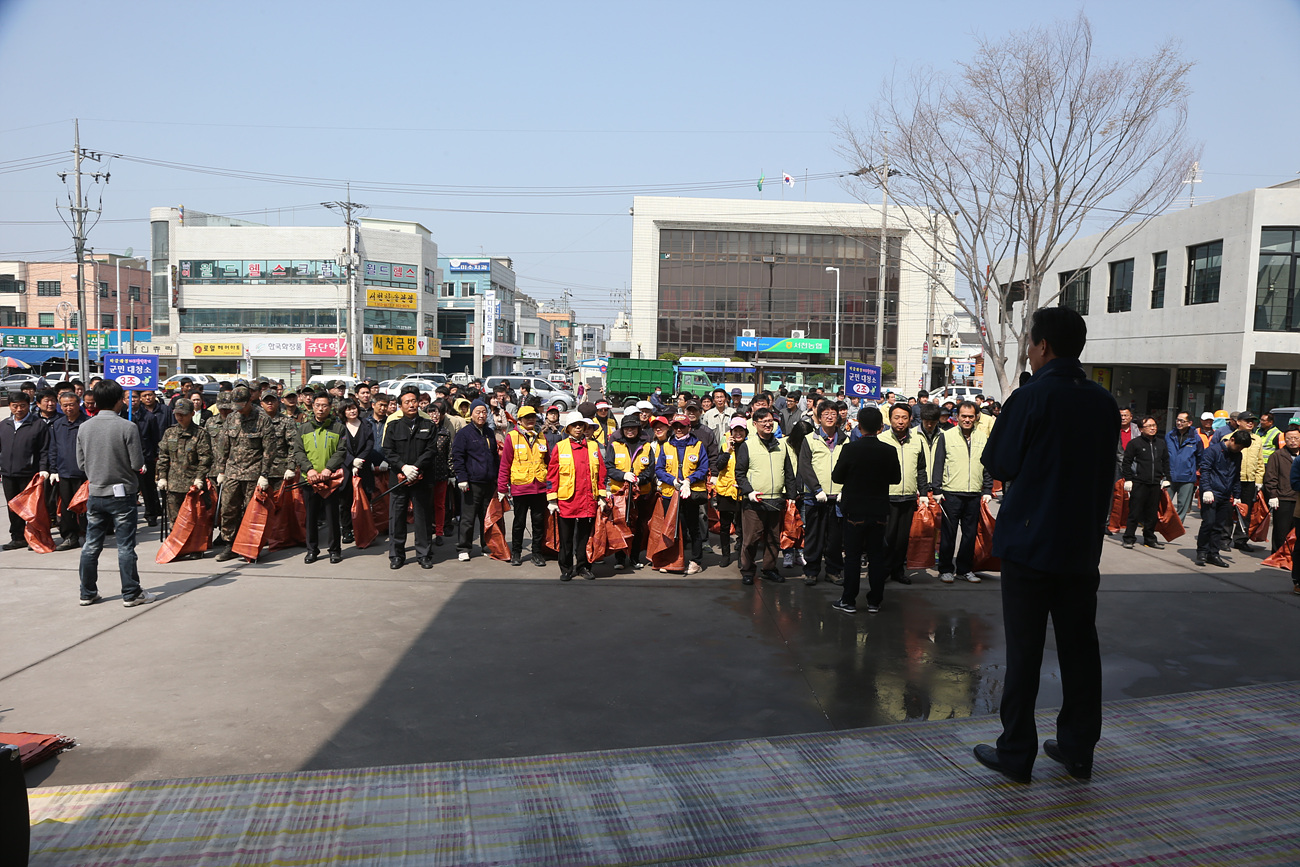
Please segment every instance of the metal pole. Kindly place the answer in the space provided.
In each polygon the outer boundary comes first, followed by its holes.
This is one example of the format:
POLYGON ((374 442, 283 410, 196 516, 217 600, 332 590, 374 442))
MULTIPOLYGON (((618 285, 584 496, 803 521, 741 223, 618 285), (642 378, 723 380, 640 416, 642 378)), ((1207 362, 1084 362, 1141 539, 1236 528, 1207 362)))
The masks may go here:
POLYGON ((840 267, 828 266, 824 269, 828 272, 834 271, 836 275, 836 293, 835 304, 834 363, 837 367, 840 362, 840 330, 841 318, 840 285, 840 267))
MULTIPOLYGON (((878 257, 878 303, 876 327, 876 344, 874 362, 877 367, 881 367, 883 380, 884 333, 887 243, 886 230, 887 220, 889 167, 888 162, 888 141, 886 132, 884 140, 884 160, 880 168, 882 184, 882 200, 880 246, 878 257)), ((896 383, 898 371, 894 373, 896 383)))
POLYGON ((116 299, 116 311, 115 315, 117 322, 117 334, 118 338, 117 351, 122 353, 122 325, 121 306, 120 283, 120 256, 115 259, 115 272, 114 291, 116 299))

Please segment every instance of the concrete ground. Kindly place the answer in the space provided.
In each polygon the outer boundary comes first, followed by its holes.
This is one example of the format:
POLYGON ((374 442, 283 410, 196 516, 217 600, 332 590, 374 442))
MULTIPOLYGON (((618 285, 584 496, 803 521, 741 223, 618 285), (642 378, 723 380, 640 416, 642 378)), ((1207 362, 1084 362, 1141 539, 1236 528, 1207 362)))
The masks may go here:
MULTIPOLYGON (((124 610, 116 593, 115 552, 107 549, 101 562, 102 604, 78 608, 76 553, 4 552, 0 574, 0 730, 63 733, 77 738, 80 746, 28 772, 33 786, 426 762, 758 737, 997 713, 1004 660, 998 580, 942 586, 934 572, 917 573, 913 586, 889 585, 881 613, 849 617, 830 609, 839 589, 825 583, 806 588, 790 569, 787 584, 743 587, 735 566, 720 569, 716 555, 706 555, 706 572, 691 579, 597 567, 598 580, 560 584, 556 565, 511 567, 482 557, 458 564, 452 544, 437 548, 437 568, 390 571, 382 547, 347 551, 343 564, 303 564, 301 549, 275 553, 258 564, 193 562, 156 566, 157 530, 141 527, 141 571, 145 586, 162 597, 152 605, 124 610)), ((1232 569, 1195 568, 1191 533, 1162 550, 1122 550, 1116 537, 1105 544, 1099 618, 1107 700, 1300 679, 1300 658, 1287 650, 1300 626, 1300 604, 1286 572, 1259 565, 1264 554, 1232 554, 1232 569)), ((1059 704, 1059 677, 1049 644, 1039 705, 1059 704)))

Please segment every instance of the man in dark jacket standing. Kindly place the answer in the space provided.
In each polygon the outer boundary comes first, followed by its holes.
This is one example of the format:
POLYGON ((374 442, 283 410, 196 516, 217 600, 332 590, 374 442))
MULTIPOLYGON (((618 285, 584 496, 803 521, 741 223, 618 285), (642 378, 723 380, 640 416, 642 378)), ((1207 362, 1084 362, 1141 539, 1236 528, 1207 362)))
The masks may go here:
POLYGON ((80 547, 86 528, 86 517, 84 512, 74 512, 69 507, 70 502, 87 478, 76 462, 78 434, 82 425, 86 420, 74 391, 63 391, 60 395, 60 408, 63 414, 49 426, 49 459, 50 481, 58 486, 58 503, 63 511, 58 524, 62 540, 55 550, 64 551, 80 547))
POLYGON ((470 423, 457 432, 452 444, 453 471, 464 499, 457 543, 459 560, 468 562, 476 529, 482 542, 483 523, 488 503, 495 495, 499 471, 499 456, 496 439, 487 424, 488 408, 481 400, 476 400, 471 408, 470 423))
MULTIPOLYGON (((25 489, 35 475, 41 474, 44 479, 49 477, 47 448, 48 426, 31 411, 30 399, 26 392, 11 392, 9 403, 11 415, 0 422, 0 480, 6 501, 10 502, 25 489)), ((10 541, 2 546, 3 550, 14 550, 28 547, 25 537, 25 522, 10 509, 9 513, 10 541)))
POLYGON ((742 497, 742 544, 738 562, 743 584, 752 585, 756 569, 755 552, 761 544, 764 550, 762 577, 780 584, 785 580, 777 568, 778 537, 788 498, 793 497, 798 488, 789 443, 775 436, 776 420, 771 410, 764 406, 754 411, 752 418, 757 433, 735 447, 736 475, 737 486, 742 497))
POLYGON ((1155 536, 1161 490, 1169 486, 1169 455, 1165 441, 1159 437, 1157 422, 1153 416, 1147 416, 1140 421, 1140 436, 1131 439, 1125 450, 1122 469, 1125 490, 1130 496, 1128 523, 1123 538, 1123 548, 1135 547, 1137 524, 1142 523, 1144 546, 1160 549, 1165 545, 1155 536))
POLYGON ((1225 568, 1230 564, 1223 559, 1220 553, 1227 541, 1229 521, 1236 521, 1237 512, 1235 503, 1241 497, 1241 452, 1252 445, 1251 434, 1243 430, 1238 430, 1221 439, 1213 441, 1202 452, 1199 464, 1201 499, 1201 524, 1197 539, 1196 565, 1201 566, 1208 564, 1225 568))
POLYGON ((156 486, 156 467, 159 444, 166 429, 174 423, 171 410, 158 401, 156 393, 151 390, 136 391, 137 401, 133 409, 133 419, 139 430, 146 463, 146 471, 140 482, 146 522, 149 526, 155 526, 162 512, 162 504, 156 486))
POLYGON ((1001 708, 1003 731, 996 744, 975 746, 976 760, 1018 782, 1028 783, 1038 751, 1034 714, 1049 615, 1054 626, 1063 693, 1056 738, 1044 741, 1043 751, 1076 778, 1091 778, 1094 748, 1101 734, 1101 664, 1096 622, 1099 563, 1113 488, 1114 436, 1120 413, 1111 393, 1087 378, 1078 360, 1086 341, 1087 325, 1078 313, 1064 306, 1037 309, 1032 315, 1028 359, 1034 377, 1008 397, 981 459, 994 479, 1002 480, 1006 490, 993 538, 993 554, 1002 560, 1001 578, 1007 665, 1001 708))
POLYGON ((1271 552, 1276 552, 1282 545, 1293 526, 1297 497, 1297 493, 1290 483, 1294 459, 1300 452, 1300 427, 1291 424, 1282 438, 1283 447, 1276 450, 1267 460, 1264 473, 1263 490, 1273 519, 1271 552))
POLYGON ((842 595, 831 607, 846 614, 856 614, 856 597, 859 592, 862 554, 867 554, 869 583, 867 606, 868 613, 877 613, 881 606, 888 570, 884 554, 884 532, 890 511, 889 488, 902 481, 902 470, 896 450, 878 438, 882 423, 881 412, 873 406, 859 409, 858 424, 865 432, 863 437, 843 447, 832 473, 832 480, 841 487, 838 504, 845 523, 843 534, 844 550, 843 576, 844 582, 842 595))
POLYGON ((1204 447, 1202 440, 1192 429, 1191 413, 1182 410, 1175 416, 1175 429, 1168 432, 1165 438, 1169 461, 1169 480, 1171 484, 1171 496, 1180 521, 1184 521, 1192 503, 1197 476, 1199 456, 1204 447))
POLYGON ((400 569, 405 563, 405 549, 407 534, 406 513, 409 505, 413 507, 416 558, 423 569, 433 568, 431 536, 431 508, 433 463, 435 458, 435 433, 433 423, 427 418, 419 415, 420 390, 415 384, 402 387, 399 400, 401 417, 389 420, 385 426, 383 440, 384 458, 393 474, 390 478, 395 484, 390 495, 389 557, 391 569, 400 569))

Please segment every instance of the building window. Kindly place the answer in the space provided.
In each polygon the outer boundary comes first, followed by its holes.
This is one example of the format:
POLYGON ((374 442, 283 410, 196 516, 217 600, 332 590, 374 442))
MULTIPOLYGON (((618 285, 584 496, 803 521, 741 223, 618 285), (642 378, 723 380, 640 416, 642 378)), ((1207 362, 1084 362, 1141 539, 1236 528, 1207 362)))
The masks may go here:
POLYGON ((1132 308, 1132 291, 1134 264, 1134 258, 1109 264, 1110 278, 1110 283, 1107 307, 1107 312, 1129 312, 1132 308))
POLYGON ((47 327, 52 328, 55 324, 54 320, 55 318, 55 313, 38 313, 38 323, 39 327, 47 327))
POLYGON ((1219 299, 1219 292, 1222 258, 1222 240, 1188 248, 1188 280, 1185 289, 1185 305, 1216 303, 1219 299))
POLYGON ((536 346, 536 333, 530 332, 524 332, 523 337, 523 346, 536 346))
POLYGON ((0 294, 25 294, 26 288, 25 281, 15 280, 12 275, 0 275, 0 294))
POLYGON ((1257 293, 1254 328, 1258 331, 1300 331, 1300 305, 1296 296, 1300 290, 1300 227, 1264 228, 1261 233, 1261 242, 1257 276, 1257 293))
POLYGON ((7 327, 26 327, 26 314, 18 312, 14 307, 0 307, 0 325, 7 327))
POLYGON ((129 286, 128 293, 128 300, 135 302, 141 301, 141 286, 129 286))
POLYGON ((61 296, 61 285, 60 281, 37 281, 37 292, 38 296, 51 297, 61 296))
POLYGON ((1025 301, 1027 294, 1027 285, 1025 281, 1015 281, 1010 284, 1001 284, 999 287, 1003 296, 1004 302, 1003 306, 1006 313, 1012 312, 1012 305, 1016 303, 1025 301))
POLYGON ((1164 304, 1167 269, 1167 252, 1162 251, 1153 255, 1153 262, 1154 266, 1150 308, 1155 309, 1163 308, 1164 304))
POLYGON ((416 335, 416 314, 412 312, 391 310, 380 310, 367 308, 364 312, 363 325, 363 332, 373 334, 416 335))
POLYGON ((104 298, 109 297, 109 284, 105 281, 100 281, 98 284, 98 291, 99 297, 104 298))
POLYGON ((112 329, 115 327, 113 314, 101 314, 100 321, 100 328, 105 329, 112 329))
POLYGON ((75 329, 79 328, 79 315, 75 312, 71 312, 67 320, 67 329, 75 329))
POLYGON ((461 283, 461 297, 467 297, 477 295, 477 281, 466 281, 461 283))
POLYGON ((442 297, 455 297, 455 282, 446 282, 442 284, 442 297))
POLYGON ((1073 272, 1062 272, 1058 274, 1060 286, 1059 306, 1071 308, 1081 315, 1088 315, 1089 309, 1090 281, 1090 269, 1081 269, 1073 272))
MULTIPOLYGON (((339 320, 336 308, 314 309, 283 309, 191 308, 179 313, 180 331, 209 333, 226 332, 275 333, 310 333, 337 332, 339 320)), ((154 320, 154 331, 157 332, 157 320, 154 320)))

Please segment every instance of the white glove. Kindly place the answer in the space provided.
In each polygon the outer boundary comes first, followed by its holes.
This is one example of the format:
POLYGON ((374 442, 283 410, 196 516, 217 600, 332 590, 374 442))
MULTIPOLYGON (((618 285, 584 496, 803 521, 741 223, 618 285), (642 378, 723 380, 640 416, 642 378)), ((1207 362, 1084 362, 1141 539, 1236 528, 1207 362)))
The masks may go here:
POLYGON ((756 504, 761 503, 761 492, 753 491, 747 495, 747 499, 751 502, 756 504))
POLYGON ((224 484, 225 477, 223 473, 218 473, 216 480, 217 485, 220 486, 224 484))
POLYGON ((551 513, 558 513, 559 510, 557 501, 553 500, 548 501, 548 511, 551 513))
POLYGON ((1163 489, 1166 489, 1170 487, 1170 482, 1167 480, 1162 480, 1159 486, 1163 489))
POLYGON ((503 504, 507 500, 509 496, 507 492, 498 492, 498 498, 503 504))
POLYGON ((944 500, 944 494, 941 492, 939 492, 934 494, 935 501, 938 503, 942 503, 944 500))
POLYGON ((820 491, 815 494, 814 500, 819 503, 825 503, 829 500, 827 495, 824 491, 820 491))
POLYGON ((205 480, 201 478, 198 478, 193 481, 192 486, 196 490, 200 491, 204 490, 205 486, 205 480))
POLYGON ((1275 510, 1279 508, 1280 502, 1279 498, 1275 498, 1268 499, 1268 506, 1271 510, 1275 510))
POLYGON ((462 493, 469 491, 470 484, 466 481, 462 482, 459 482, 457 486, 462 493))
POLYGON ((156 486, 158 491, 165 491, 166 489, 167 482, 165 478, 158 478, 156 481, 156 486))
POLYGON ((626 472, 622 475, 625 482, 632 484, 636 484, 638 479, 637 475, 630 472, 626 472))
POLYGON ((284 480, 291 480, 295 478, 297 472, 292 468, 290 468, 285 470, 283 477, 284 480))
POLYGON ((419 472, 418 468, 414 465, 408 465, 402 465, 401 471, 408 482, 414 482, 418 476, 419 472))
POLYGON ((1133 482, 1126 480, 1123 484, 1123 488, 1126 493, 1130 493, 1133 488, 1133 482))
POLYGON ((359 471, 363 467, 365 463, 365 458, 358 457, 353 459, 352 465, 354 470, 359 471))
POLYGON ((1207 504, 1213 504, 1215 501, 1214 495, 1212 491, 1205 491, 1202 496, 1203 502, 1207 504))
POLYGON ((60 481, 60 477, 58 473, 51 473, 48 478, 51 482, 56 484, 60 481))
POLYGON ((375 468, 379 471, 386 471, 390 468, 386 461, 383 461, 375 468))
POLYGON ((37 474, 44 480, 48 480, 50 477, 50 473, 46 471, 41 471, 37 474))
POLYGON ((265 491, 269 486, 269 480, 264 476, 259 476, 257 480, 257 489, 265 491))
POLYGON ((683 499, 688 499, 691 495, 691 491, 688 485, 679 490, 679 496, 683 499))
POLYGON ((993 498, 991 494, 983 494, 981 497, 981 501, 986 504, 992 501, 993 498))

